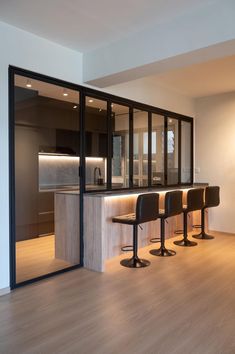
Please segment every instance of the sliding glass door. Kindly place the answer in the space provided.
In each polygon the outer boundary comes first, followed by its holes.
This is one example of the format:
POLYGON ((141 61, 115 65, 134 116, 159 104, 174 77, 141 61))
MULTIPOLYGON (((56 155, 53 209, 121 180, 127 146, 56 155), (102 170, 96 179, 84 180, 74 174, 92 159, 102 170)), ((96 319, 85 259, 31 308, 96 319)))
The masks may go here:
POLYGON ((80 206, 79 187, 80 142, 79 91, 19 75, 14 75, 14 138, 15 142, 14 157, 15 164, 14 168, 15 210, 15 285, 24 282, 79 265, 81 261, 80 254, 80 233, 79 210, 80 206), (71 222, 72 213, 75 219, 71 222))

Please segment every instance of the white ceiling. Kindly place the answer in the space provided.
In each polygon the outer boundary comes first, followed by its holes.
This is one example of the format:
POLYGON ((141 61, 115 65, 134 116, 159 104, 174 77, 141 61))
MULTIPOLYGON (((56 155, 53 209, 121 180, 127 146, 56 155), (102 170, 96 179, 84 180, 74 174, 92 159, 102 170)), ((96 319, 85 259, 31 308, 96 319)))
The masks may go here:
MULTIPOLYGON (((210 3, 214 3, 219 0, 127 0, 99 0, 94 1, 84 0, 0 0, 0 20, 8 23, 63 45, 83 52, 98 48, 120 39, 158 23, 170 21, 174 18, 196 11, 210 3)), ((138 80, 139 86, 143 82, 168 88, 191 97, 199 97, 227 92, 235 90, 235 56, 224 58, 167 72, 138 80)), ((72 92, 65 100, 76 103, 76 98, 72 92)), ((52 97, 59 97, 60 92, 43 93, 52 97)))
POLYGON ((191 66, 157 75, 152 76, 142 79, 143 81, 165 87, 191 97, 201 97, 235 91, 235 56, 231 56, 222 59, 210 61, 204 63, 191 66))
MULTIPOLYGON (((70 102, 71 104, 71 108, 77 109, 80 102, 79 92, 77 91, 66 88, 66 89, 60 86, 37 80, 28 78, 20 75, 15 75, 15 86, 24 88, 24 89, 36 91, 38 92, 38 95, 42 96, 56 99, 61 101, 70 102), (27 83, 31 85, 31 87, 27 87, 27 83), (68 96, 63 96, 65 92, 68 96)), ((103 100, 96 99, 93 97, 86 97, 86 106, 97 108, 98 111, 101 112, 101 110, 107 110, 107 102, 103 100)), ((116 104, 112 104, 111 107, 113 112, 117 114, 119 113, 121 114, 129 112, 128 107, 116 104)))
POLYGON ((130 0, 45 0, 0 0, 0 20, 65 46, 79 51, 84 52, 99 48, 121 39, 155 24, 170 21, 176 17, 185 15, 207 5, 219 1, 216 0, 130 0))
POLYGON ((57 99, 62 101, 71 102, 72 106, 75 104, 79 104, 79 92, 74 90, 69 89, 65 89, 65 92, 63 87, 47 83, 42 81, 31 79, 29 79, 23 76, 17 75, 15 75, 15 85, 19 87, 25 88, 25 89, 37 91, 40 96, 43 96, 52 98, 57 99), (26 86, 28 83, 32 86, 29 88, 26 86), (62 95, 67 92, 67 96, 62 95))

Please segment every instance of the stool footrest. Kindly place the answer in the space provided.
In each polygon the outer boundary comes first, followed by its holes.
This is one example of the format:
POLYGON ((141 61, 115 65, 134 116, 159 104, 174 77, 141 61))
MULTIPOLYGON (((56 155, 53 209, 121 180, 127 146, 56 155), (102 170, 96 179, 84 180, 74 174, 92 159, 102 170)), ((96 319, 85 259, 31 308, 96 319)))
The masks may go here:
POLYGON ((133 246, 131 245, 128 245, 121 247, 121 250, 124 252, 128 252, 133 251, 133 246))
POLYGON ((196 225, 192 225, 192 227, 197 229, 202 227, 201 224, 194 224, 196 225))
POLYGON ((178 229, 180 230, 176 230, 175 229, 174 234, 179 235, 183 234, 183 229, 178 229))
POLYGON ((159 237, 156 237, 151 239, 150 240, 151 243, 156 243, 160 242, 161 239, 159 237))

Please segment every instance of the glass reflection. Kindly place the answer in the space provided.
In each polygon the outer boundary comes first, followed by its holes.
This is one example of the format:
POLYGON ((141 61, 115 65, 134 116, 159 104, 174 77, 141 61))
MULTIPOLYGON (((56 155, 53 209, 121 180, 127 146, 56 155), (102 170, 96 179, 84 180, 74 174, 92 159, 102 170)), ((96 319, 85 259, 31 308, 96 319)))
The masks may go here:
POLYGON ((107 166, 108 144, 108 135, 107 112, 107 102, 103 100, 92 98, 94 97, 86 97, 85 116, 85 145, 86 167, 86 190, 99 190, 106 189, 107 179, 107 166))
MULTIPOLYGON (((79 92, 70 89, 33 79, 29 79, 20 75, 15 75, 14 95, 15 99, 15 211, 16 224, 15 229, 16 242, 15 246, 16 256, 16 284, 70 267, 80 263, 80 246, 79 223, 75 225, 77 229, 72 236, 74 241, 70 242, 65 236, 66 216, 63 212, 64 221, 58 216, 61 211, 60 205, 60 199, 65 191, 70 194, 78 193, 79 187, 79 107, 79 92)), ((79 208, 79 197, 76 204, 79 208)))
POLYGON ((191 181, 191 123, 184 121, 182 121, 181 126, 181 182, 184 183, 190 183, 191 181))
POLYGON ((152 185, 164 185, 164 117, 156 114, 152 114, 152 185))
POLYGON ((167 184, 170 185, 178 184, 178 120, 170 118, 168 118, 167 139, 167 184))
POLYGON ((116 104, 111 104, 112 112, 112 116, 111 114, 112 124, 112 188, 122 188, 129 187, 129 109, 128 107, 116 104))
POLYGON ((134 173, 133 183, 134 187, 148 186, 148 112, 136 110, 134 110, 133 119, 133 130, 134 134, 133 139, 133 175, 134 173))

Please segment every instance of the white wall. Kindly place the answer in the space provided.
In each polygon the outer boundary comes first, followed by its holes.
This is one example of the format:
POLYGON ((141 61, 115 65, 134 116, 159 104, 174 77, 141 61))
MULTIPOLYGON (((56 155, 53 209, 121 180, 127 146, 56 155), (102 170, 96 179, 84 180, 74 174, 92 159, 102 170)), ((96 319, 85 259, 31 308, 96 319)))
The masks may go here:
POLYGON ((0 289, 9 286, 9 197, 8 190, 9 186, 8 163, 8 66, 13 65, 57 78, 76 83, 82 83, 82 54, 58 45, 13 27, 0 22, 0 115, 0 185, 0 282, 0 289))
POLYGON ((190 116, 194 116, 195 110, 194 99, 181 94, 177 92, 160 86, 151 78, 140 79, 131 81, 117 85, 108 87, 102 90, 110 93, 128 98, 136 101, 141 102, 158 107, 164 109, 190 116))
MULTIPOLYGON (((82 83, 82 54, 58 45, 26 32, 0 22, 0 124, 0 160, 1 164, 0 171, 0 244, 0 289, 5 288, 9 286, 9 199, 8 146, 8 66, 12 65, 60 79, 75 83, 82 83)), ((106 91, 121 96, 169 110, 188 115, 194 115, 194 109, 193 100, 177 93, 157 86, 154 82, 137 80, 131 82, 112 87, 107 88, 106 91)))
POLYGON ((155 23, 143 29, 112 43, 103 47, 92 50, 84 54, 84 62, 83 69, 85 82, 102 87, 112 85, 155 74, 215 59, 234 54, 235 23, 234 20, 235 4, 234 0, 225 0, 221 1, 212 1, 191 11, 159 23, 155 23))
POLYGON ((195 175, 198 182, 208 182, 212 185, 219 185, 221 188, 221 206, 211 209, 209 215, 209 228, 212 230, 235 233, 235 211, 234 207, 235 195, 235 92, 202 98, 196 100, 196 114, 195 151, 196 161, 195 166, 200 168, 200 173, 195 175))

